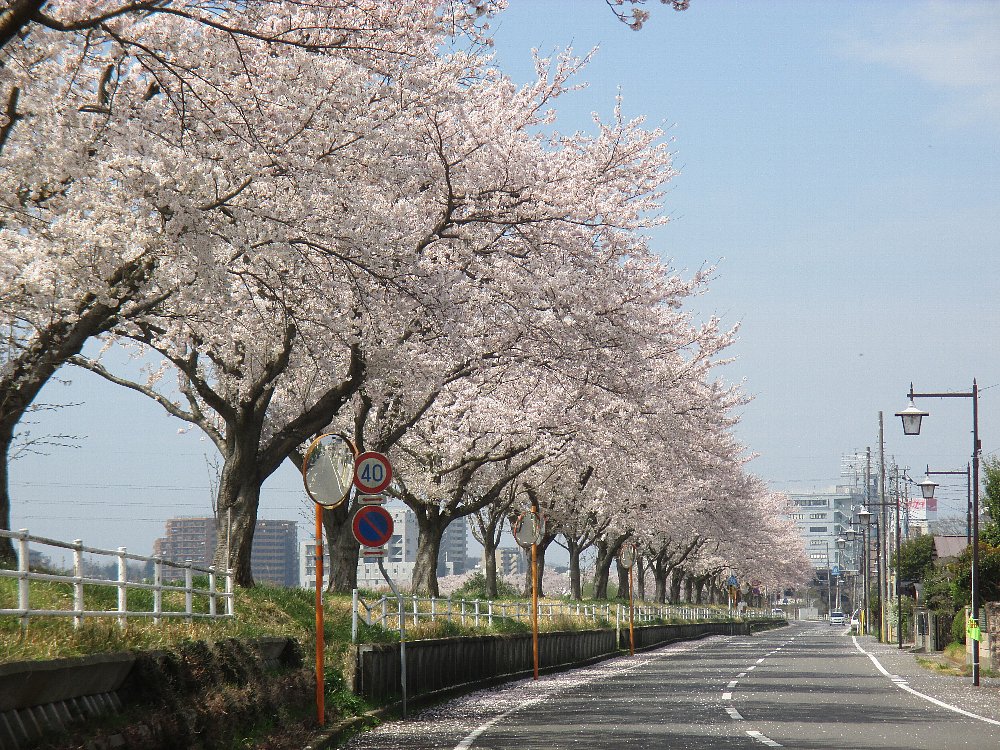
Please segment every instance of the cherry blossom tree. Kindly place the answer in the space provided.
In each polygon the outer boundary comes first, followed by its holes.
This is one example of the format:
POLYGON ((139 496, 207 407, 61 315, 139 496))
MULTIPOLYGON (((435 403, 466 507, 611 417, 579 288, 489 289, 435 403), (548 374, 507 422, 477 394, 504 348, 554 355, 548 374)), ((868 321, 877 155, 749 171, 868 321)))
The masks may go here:
POLYGON ((362 127, 379 130, 398 108, 400 71, 417 68, 415 61, 438 62, 437 48, 446 27, 470 29, 473 7, 462 5, 445 20, 438 3, 416 1, 385 7, 378 3, 129 3, 74 2, 12 3, 0 13, 5 113, 0 125, 0 165, 6 177, 0 203, 5 238, 0 263, 11 282, 1 290, 5 320, 17 333, 17 352, 4 363, 0 442, 3 451, 0 512, 8 526, 7 452, 15 427, 45 382, 90 339, 112 329, 145 340, 155 334, 162 341, 177 325, 135 323, 179 294, 174 311, 191 311, 196 294, 204 301, 235 267, 245 283, 250 275, 239 265, 282 244, 307 241, 276 230, 294 220, 259 200, 295 196, 282 210, 330 199, 330 194, 307 183, 319 170, 294 171, 310 156, 313 166, 351 146, 362 127), (329 96, 332 82, 353 95, 354 107, 339 108, 348 97, 329 96), (360 111, 364 119, 344 121, 360 111))

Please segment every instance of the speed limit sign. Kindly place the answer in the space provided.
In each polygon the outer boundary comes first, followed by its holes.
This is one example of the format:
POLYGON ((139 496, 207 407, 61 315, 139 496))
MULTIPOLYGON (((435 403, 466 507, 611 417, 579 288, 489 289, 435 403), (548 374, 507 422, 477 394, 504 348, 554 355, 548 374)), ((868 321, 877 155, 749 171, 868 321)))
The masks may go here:
POLYGON ((370 451, 358 455, 355 463, 354 484, 360 493, 375 495, 388 488, 392 478, 391 464, 386 456, 380 453, 370 451))

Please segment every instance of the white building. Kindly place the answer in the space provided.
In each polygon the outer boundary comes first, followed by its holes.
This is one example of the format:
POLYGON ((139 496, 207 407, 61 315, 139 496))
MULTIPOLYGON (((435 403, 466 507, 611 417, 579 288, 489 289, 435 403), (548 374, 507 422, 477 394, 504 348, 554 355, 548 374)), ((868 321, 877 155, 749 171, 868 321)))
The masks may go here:
POLYGON ((835 565, 845 569, 856 569, 856 544, 850 544, 842 551, 837 549, 836 540, 842 537, 850 530, 855 507, 863 505, 863 496, 858 489, 848 486, 839 486, 832 492, 789 493, 789 497, 797 509, 788 517, 795 522, 806 546, 807 554, 814 569, 826 571, 835 565))

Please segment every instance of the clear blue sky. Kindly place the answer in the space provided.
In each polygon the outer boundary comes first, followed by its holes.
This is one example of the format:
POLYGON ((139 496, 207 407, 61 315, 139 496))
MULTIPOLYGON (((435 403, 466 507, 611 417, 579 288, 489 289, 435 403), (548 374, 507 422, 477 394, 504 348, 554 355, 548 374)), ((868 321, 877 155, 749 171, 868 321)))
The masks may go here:
MULTIPOLYGON (((920 402, 931 413, 921 437, 903 439, 896 417, 912 379, 918 391, 968 390, 975 376, 981 385, 980 426, 985 454, 1000 450, 1000 285, 1000 3, 797 0, 758 2, 696 0, 681 14, 650 0, 651 19, 636 33, 618 23, 602 0, 511 0, 511 7, 494 23, 497 63, 519 82, 531 76, 530 48, 547 53, 570 45, 581 53, 600 47, 581 80, 590 86, 561 102, 560 130, 590 128, 590 111, 609 116, 620 91, 627 117, 642 115, 669 130, 681 174, 670 185, 665 204, 673 221, 653 236, 655 248, 682 270, 717 263, 720 271, 709 293, 695 301, 697 311, 742 326, 735 361, 722 372, 756 397, 743 413, 738 435, 759 456, 750 466, 777 489, 806 490, 837 484, 842 455, 878 445, 878 411, 886 414, 886 449, 919 480, 926 462, 934 469, 962 469, 971 452, 971 402, 964 399, 920 402)), ((24 458, 13 465, 14 526, 57 537, 148 553, 167 516, 211 513, 206 453, 211 445, 137 396, 73 372, 73 386, 50 386, 44 400, 81 404, 47 416, 31 430, 84 435, 83 447, 24 458)), ((304 519, 308 510, 297 474, 286 468, 265 485, 261 517, 304 519)), ((939 491, 951 513, 965 500, 964 484, 939 491)))

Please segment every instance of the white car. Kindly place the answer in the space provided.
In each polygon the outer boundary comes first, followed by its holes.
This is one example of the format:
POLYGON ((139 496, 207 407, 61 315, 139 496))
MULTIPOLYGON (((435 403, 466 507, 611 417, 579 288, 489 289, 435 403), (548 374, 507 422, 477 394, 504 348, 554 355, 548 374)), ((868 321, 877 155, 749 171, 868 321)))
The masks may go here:
POLYGON ((785 611, 780 608, 774 608, 770 611, 772 616, 781 617, 785 617, 785 611))
POLYGON ((856 631, 860 631, 860 625, 859 612, 855 611, 852 615, 850 621, 850 627, 856 631))
POLYGON ((830 625, 838 625, 842 626, 845 622, 845 616, 843 612, 839 611, 834 611, 830 613, 829 618, 830 625))

